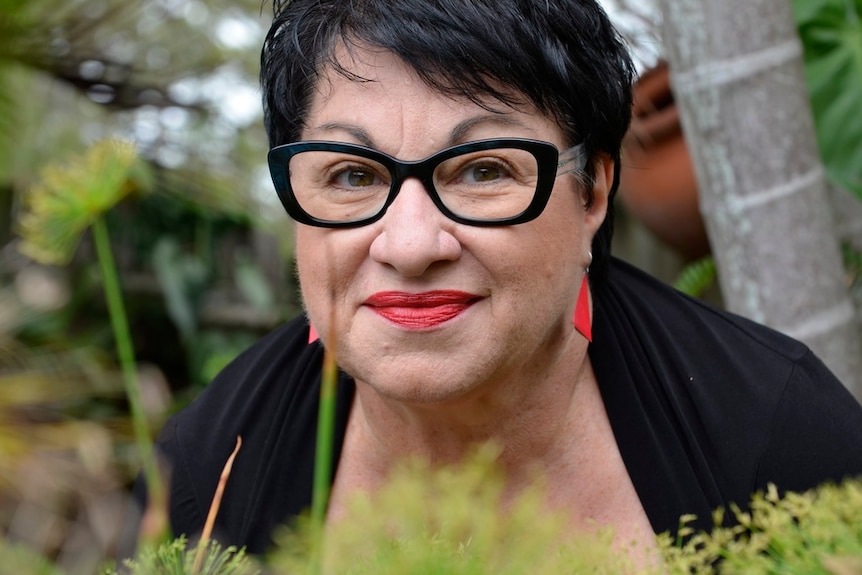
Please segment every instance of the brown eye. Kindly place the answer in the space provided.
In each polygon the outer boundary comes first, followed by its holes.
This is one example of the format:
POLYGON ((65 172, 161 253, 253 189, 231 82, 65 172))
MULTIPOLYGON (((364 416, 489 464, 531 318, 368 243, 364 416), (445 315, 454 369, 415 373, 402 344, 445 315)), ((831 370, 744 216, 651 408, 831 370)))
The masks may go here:
POLYGON ((345 187, 365 187, 377 184, 379 180, 374 172, 361 169, 349 169, 343 171, 336 175, 335 182, 345 187))
POLYGON ((466 181, 481 182, 488 182, 496 180, 502 177, 501 171, 497 166, 487 165, 475 165, 466 170, 465 169, 464 178, 466 181))

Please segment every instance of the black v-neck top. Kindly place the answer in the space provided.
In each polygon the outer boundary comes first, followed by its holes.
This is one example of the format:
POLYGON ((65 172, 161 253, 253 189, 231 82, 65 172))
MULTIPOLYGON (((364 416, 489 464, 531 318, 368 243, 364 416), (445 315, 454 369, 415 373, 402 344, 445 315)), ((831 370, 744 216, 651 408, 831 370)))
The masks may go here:
MULTIPOLYGON (((713 509, 735 502, 744 506, 752 493, 774 482, 780 490, 803 491, 825 482, 862 475, 862 408, 806 346, 767 328, 685 296, 627 264, 614 259, 606 289, 594 294, 594 337, 588 352, 622 458, 655 532, 676 530, 681 514, 697 514, 696 528, 709 528, 713 509)), ((304 315, 270 333, 233 361, 190 406, 165 423, 158 446, 171 464, 170 519, 174 534, 196 535, 201 530, 224 463, 241 435, 244 443, 233 467, 216 524, 216 537, 224 543, 245 546, 254 554, 268 549, 273 531, 310 507, 319 391, 323 352, 319 342, 308 344, 308 325, 304 315)), ((338 385, 335 458, 337 463, 354 391, 352 378, 342 373, 338 385)))

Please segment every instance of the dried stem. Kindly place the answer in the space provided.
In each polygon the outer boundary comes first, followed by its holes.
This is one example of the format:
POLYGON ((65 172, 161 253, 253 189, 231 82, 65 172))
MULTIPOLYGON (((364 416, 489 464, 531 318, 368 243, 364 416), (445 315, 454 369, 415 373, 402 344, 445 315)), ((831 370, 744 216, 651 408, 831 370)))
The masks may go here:
POLYGON ((207 548, 210 540, 225 488, 232 469, 233 463, 242 445, 242 438, 238 436, 235 448, 227 460, 221 474, 205 523, 200 539, 197 546, 196 554, 192 570, 192 575, 198 575, 207 548))

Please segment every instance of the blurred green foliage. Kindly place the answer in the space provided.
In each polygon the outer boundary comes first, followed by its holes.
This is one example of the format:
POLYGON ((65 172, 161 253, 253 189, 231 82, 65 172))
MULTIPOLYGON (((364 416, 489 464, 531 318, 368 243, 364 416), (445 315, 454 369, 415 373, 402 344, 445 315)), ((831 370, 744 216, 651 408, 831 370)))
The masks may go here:
POLYGON ((0 0, 0 405, 0 539, 4 568, 27 555, 54 560, 50 572, 94 574, 96 566, 118 551, 128 510, 128 486, 141 465, 132 445, 127 401, 123 397, 91 226, 94 215, 107 211, 108 235, 118 261, 150 427, 155 432, 166 413, 188 401, 228 360, 298 307, 290 266, 290 228, 284 215, 269 208, 264 163, 266 146, 256 85, 258 52, 269 17, 258 0, 0 0), (130 164, 104 152, 99 141, 133 141, 137 152, 130 164))
POLYGON ((793 9, 804 48, 806 77, 814 115, 818 143, 829 178, 835 184, 853 192, 862 200, 862 116, 859 112, 859 104, 862 100, 862 0, 793 0, 793 9))
POLYGON ((44 168, 37 183, 23 195, 23 208, 18 218, 17 232, 22 237, 18 249, 35 261, 47 264, 65 265, 70 261, 77 248, 82 234, 126 195, 140 185, 142 170, 136 169, 137 155, 133 146, 127 142, 107 141, 95 143, 83 158, 75 158, 66 165, 50 164, 44 168))
MULTIPOLYGON (((0 245, 12 246, 18 241, 12 231, 27 227, 27 221, 15 222, 25 194, 41 173, 100 139, 115 137, 134 141, 143 160, 139 173, 147 176, 146 185, 137 186, 109 217, 108 223, 122 272, 138 348, 143 360, 165 368, 170 385, 181 394, 208 381, 216 369, 299 306, 290 268, 291 243, 287 218, 266 203, 275 199, 264 178, 265 141, 256 86, 258 52, 269 16, 258 0, 231 1, 165 0, 70 0, 59 5, 51 0, 3 0, 0 4, 0 130, 0 245)), ((94 277, 92 244, 85 235, 82 245, 68 245, 69 267, 54 276, 68 294, 63 302, 19 329, 21 338, 32 345, 63 341, 65 345, 103 345, 106 341, 106 318, 94 277)), ((7 254, 3 257, 0 275, 14 286, 17 275, 32 264, 7 254)), ((43 229, 43 238, 75 235, 72 217, 43 229)), ((69 188, 53 195, 55 205, 74 210, 79 195, 69 188)), ((80 167, 96 183, 108 173, 96 166, 80 167)), ((37 249, 32 242, 23 245, 25 251, 37 249)))
POLYGON ((714 284, 717 278, 717 270, 715 262, 712 256, 705 256, 686 265, 674 282, 673 287, 689 295, 696 297, 700 296, 704 291, 714 284))
POLYGON ((496 464, 494 446, 485 446, 457 467, 432 467, 420 461, 406 462, 393 473, 389 483, 373 495, 355 496, 345 517, 327 528, 323 541, 318 541, 307 523, 300 522, 295 530, 283 533, 267 562, 274 573, 311 574, 317 573, 364 574, 438 573, 471 575, 572 574, 726 574, 775 575, 793 573, 817 575, 849 575, 862 573, 862 479, 848 480, 839 485, 825 484, 809 492, 780 494, 775 487, 754 495, 748 509, 717 510, 713 518, 715 529, 699 533, 687 526, 694 517, 682 517, 679 535, 659 535, 655 549, 639 547, 614 539, 613 529, 599 525, 573 535, 565 517, 547 509, 540 477, 528 489, 514 497, 505 494, 503 474, 496 464), (322 548, 324 558, 321 572, 312 558, 322 548))
POLYGON ((600 574, 635 573, 634 564, 625 544, 614 548, 612 529, 602 526, 574 533, 565 516, 546 507, 541 477, 519 494, 506 493, 505 475, 497 463, 498 447, 490 443, 479 448, 459 466, 433 466, 419 459, 404 462, 394 470, 388 483, 373 495, 357 495, 351 499, 345 516, 327 527, 322 539, 312 521, 301 521, 291 530, 285 530, 277 539, 277 546, 267 559, 274 573, 316 574, 321 573, 393 575, 405 573, 435 573, 457 575, 510 574, 600 574), (317 553, 322 553, 322 564, 315 560, 317 553))
MULTIPOLYGON (((231 547, 223 548, 216 542, 210 542, 207 547, 204 561, 196 572, 194 568, 194 560, 197 548, 189 548, 187 540, 181 537, 158 547, 144 549, 138 558, 124 561, 123 575, 258 575, 260 571, 253 559, 245 555, 244 551, 231 547)), ((108 570, 105 575, 120 575, 117 570, 108 570)))

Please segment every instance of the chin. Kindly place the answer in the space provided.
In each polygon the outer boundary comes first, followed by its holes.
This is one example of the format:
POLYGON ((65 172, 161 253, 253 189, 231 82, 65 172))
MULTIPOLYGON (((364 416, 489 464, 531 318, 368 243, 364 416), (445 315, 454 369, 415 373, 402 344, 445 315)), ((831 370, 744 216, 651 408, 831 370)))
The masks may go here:
POLYGON ((467 397, 476 385, 475 377, 458 377, 449 370, 443 371, 439 366, 415 371, 403 369, 381 370, 376 373, 368 373, 366 377, 356 377, 358 385, 366 385, 381 397, 389 401, 401 403, 406 405, 427 406, 451 404, 467 397))

